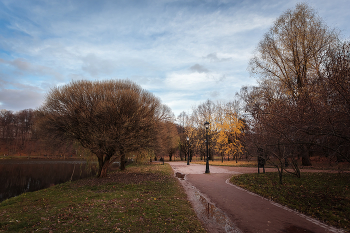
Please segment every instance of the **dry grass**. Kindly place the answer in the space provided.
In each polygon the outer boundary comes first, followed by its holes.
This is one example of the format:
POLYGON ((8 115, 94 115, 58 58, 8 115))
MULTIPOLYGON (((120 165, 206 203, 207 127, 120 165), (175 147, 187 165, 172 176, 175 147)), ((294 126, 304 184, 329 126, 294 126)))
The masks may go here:
POLYGON ((35 192, 23 194, 17 197, 11 198, 0 203, 0 232, 206 232, 199 221, 182 187, 174 176, 171 167, 167 165, 145 165, 128 167, 126 171, 117 171, 110 173, 108 178, 104 179, 90 178, 62 184, 46 189, 35 192))
POLYGON ((349 183, 350 177, 350 173, 302 173, 301 178, 288 174, 284 174, 284 184, 279 184, 278 173, 267 173, 263 174, 246 174, 232 177, 230 182, 279 203, 287 206, 300 212, 318 219, 328 224, 348 230, 350 230, 350 188, 349 183))
MULTIPOLYGON (((239 167, 257 167, 257 162, 255 161, 238 161, 236 164, 236 161, 220 161, 216 160, 212 161, 210 159, 209 163, 210 165, 221 166, 239 167)), ((205 165, 206 163, 207 162, 199 161, 192 161, 192 163, 205 165)))

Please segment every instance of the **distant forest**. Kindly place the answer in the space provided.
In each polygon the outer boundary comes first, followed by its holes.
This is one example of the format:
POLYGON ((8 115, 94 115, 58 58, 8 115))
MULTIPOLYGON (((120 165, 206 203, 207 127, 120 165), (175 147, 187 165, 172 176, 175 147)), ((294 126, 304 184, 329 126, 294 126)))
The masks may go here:
POLYGON ((40 130, 35 127, 36 111, 31 109, 27 109, 16 112, 5 110, 0 110, 0 156, 46 156, 50 157, 73 156, 77 156, 77 150, 82 148, 74 146, 74 142, 70 141, 53 140, 47 141, 44 138, 40 137, 40 130))

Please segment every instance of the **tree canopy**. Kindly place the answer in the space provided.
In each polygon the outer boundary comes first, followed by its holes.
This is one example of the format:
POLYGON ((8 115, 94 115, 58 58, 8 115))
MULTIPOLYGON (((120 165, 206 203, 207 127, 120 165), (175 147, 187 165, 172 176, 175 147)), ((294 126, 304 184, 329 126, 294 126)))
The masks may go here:
POLYGON ((274 157, 275 165, 280 170, 280 180, 286 164, 292 164, 296 175, 301 176, 296 161, 301 156, 303 166, 311 166, 310 156, 314 153, 335 156, 349 161, 349 156, 346 151, 349 147, 349 138, 343 127, 349 123, 348 107, 349 49, 348 42, 340 42, 337 32, 328 28, 317 15, 315 11, 305 4, 297 4, 295 9, 289 10, 280 16, 258 45, 255 55, 249 63, 249 69, 258 79, 258 85, 253 87, 245 87, 241 89, 241 96, 245 103, 245 109, 250 115, 249 122, 251 129, 247 138, 253 151, 263 150, 266 157, 274 157))
POLYGON ((98 176, 102 177, 106 176, 109 164, 117 159, 121 159, 121 168, 124 169, 124 162, 126 153, 142 149, 155 147, 157 127, 157 123, 168 118, 168 113, 164 111, 164 107, 156 97, 131 81, 123 80, 111 80, 107 81, 74 81, 66 85, 53 88, 48 94, 45 103, 40 110, 40 126, 52 135, 53 132, 56 138, 70 138, 77 141, 84 147, 89 149, 98 158, 99 166, 98 176))

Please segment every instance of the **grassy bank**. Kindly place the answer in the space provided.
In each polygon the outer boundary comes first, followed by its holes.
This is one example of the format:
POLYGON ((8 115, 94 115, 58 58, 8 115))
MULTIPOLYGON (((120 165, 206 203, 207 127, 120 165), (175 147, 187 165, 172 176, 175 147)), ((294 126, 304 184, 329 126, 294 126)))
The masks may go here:
POLYGON ((23 194, 17 197, 9 199, 0 203, 0 232, 79 232, 205 232, 195 214, 180 184, 173 175, 171 167, 167 165, 151 165, 129 166, 126 171, 116 171, 110 174, 108 178, 102 179, 93 178, 85 179, 74 182, 69 182, 36 192, 23 194))
POLYGON ((312 217, 316 218, 330 225, 348 230, 350 230, 350 173, 337 173, 333 174, 327 173, 303 173, 300 179, 294 176, 285 174, 284 179, 284 184, 280 186, 277 173, 266 173, 264 174, 246 174, 232 177, 230 181, 232 183, 286 206, 312 217))
MULTIPOLYGON (((237 164, 236 161, 226 161, 226 160, 222 162, 221 160, 217 160, 211 161, 210 159, 209 163, 210 165, 219 166, 223 166, 240 167, 257 167, 257 162, 255 161, 237 161, 237 164)), ((193 161, 190 163, 199 164, 205 165, 207 163, 203 161, 193 161)))

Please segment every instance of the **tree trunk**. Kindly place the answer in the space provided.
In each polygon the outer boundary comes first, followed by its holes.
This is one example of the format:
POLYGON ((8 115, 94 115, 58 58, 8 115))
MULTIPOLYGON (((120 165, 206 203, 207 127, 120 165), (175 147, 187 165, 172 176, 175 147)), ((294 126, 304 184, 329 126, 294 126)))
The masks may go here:
POLYGON ((125 165, 126 163, 125 158, 125 154, 123 153, 121 153, 120 166, 120 170, 125 170, 125 165))
POLYGON ((100 174, 99 178, 103 178, 108 176, 107 175, 109 165, 109 161, 105 161, 100 174))
POLYGON ((301 175, 299 167, 296 159, 292 158, 292 164, 293 168, 295 171, 296 176, 299 178, 301 177, 301 175))
POLYGON ((282 178, 283 174, 283 169, 280 170, 282 171, 278 171, 279 177, 279 182, 282 186, 283 182, 282 178))
POLYGON ((302 157, 302 165, 305 166, 312 166, 312 165, 309 157, 306 153, 305 156, 302 157))
POLYGON ((170 152, 169 157, 169 161, 172 161, 172 156, 173 156, 170 152))
POLYGON ((312 166, 312 164, 310 158, 311 152, 309 147, 306 146, 302 149, 304 149, 302 152, 302 166, 312 166))
POLYGON ((180 151, 179 156, 181 161, 183 161, 183 155, 181 153, 181 148, 180 146, 180 151))
POLYGON ((108 168, 109 166, 109 161, 110 159, 106 157, 104 161, 103 158, 103 156, 98 156, 99 169, 98 172, 97 177, 102 178, 106 177, 107 175, 108 168))
POLYGON ((103 165, 103 157, 96 156, 98 157, 98 170, 97 177, 100 177, 103 165))

